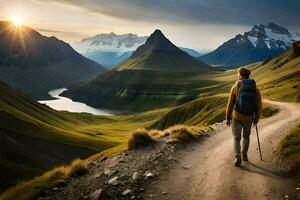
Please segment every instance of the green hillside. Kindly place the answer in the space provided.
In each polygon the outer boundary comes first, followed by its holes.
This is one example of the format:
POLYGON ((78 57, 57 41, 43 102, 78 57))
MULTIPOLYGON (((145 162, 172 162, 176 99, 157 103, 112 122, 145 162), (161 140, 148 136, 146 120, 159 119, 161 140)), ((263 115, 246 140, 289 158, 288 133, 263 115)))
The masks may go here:
POLYGON ((138 115, 124 116, 105 117, 88 114, 80 114, 65 112, 60 112, 53 110, 46 106, 38 103, 32 100, 28 97, 3 83, 0 82, 0 175, 0 192, 17 183, 21 180, 29 179, 42 173, 43 172, 61 164, 68 163, 76 158, 86 158, 96 153, 121 144, 128 139, 130 131, 143 126, 147 126, 160 116, 161 110, 138 115), (134 117, 139 120, 133 120, 134 117))
POLYGON ((216 72, 211 69, 211 67, 199 61, 178 48, 173 44, 157 29, 147 40, 145 44, 139 47, 130 58, 125 61, 115 68, 91 80, 69 88, 70 89, 62 94, 66 96, 78 101, 84 102, 95 107, 102 107, 116 109, 135 111, 141 111, 172 106, 182 103, 185 99, 192 100, 194 91, 197 88, 216 84, 217 82, 209 79, 208 77, 216 72))

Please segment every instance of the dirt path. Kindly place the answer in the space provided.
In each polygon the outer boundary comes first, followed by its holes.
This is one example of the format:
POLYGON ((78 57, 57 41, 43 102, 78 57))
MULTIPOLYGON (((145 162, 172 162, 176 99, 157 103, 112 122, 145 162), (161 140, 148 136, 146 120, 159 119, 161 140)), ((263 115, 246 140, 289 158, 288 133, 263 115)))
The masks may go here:
POLYGON ((285 178, 275 173, 277 170, 274 166, 273 154, 278 143, 288 129, 295 125, 300 118, 300 105, 296 104, 267 101, 279 107, 281 111, 276 115, 261 121, 259 126, 263 155, 263 161, 259 161, 259 156, 257 148, 257 142, 254 127, 251 136, 251 141, 249 153, 249 163, 243 163, 241 168, 237 168, 233 166, 233 150, 232 137, 230 128, 222 126, 216 134, 205 141, 187 150, 181 163, 173 167, 167 172, 163 174, 152 184, 146 188, 146 193, 142 196, 146 199, 199 200, 213 200, 217 199, 228 200, 233 200, 249 199, 253 200, 270 199, 284 199, 286 194, 289 194, 290 199, 299 199, 294 191, 297 183, 296 178, 285 178), (187 166, 187 170, 182 167, 187 166))

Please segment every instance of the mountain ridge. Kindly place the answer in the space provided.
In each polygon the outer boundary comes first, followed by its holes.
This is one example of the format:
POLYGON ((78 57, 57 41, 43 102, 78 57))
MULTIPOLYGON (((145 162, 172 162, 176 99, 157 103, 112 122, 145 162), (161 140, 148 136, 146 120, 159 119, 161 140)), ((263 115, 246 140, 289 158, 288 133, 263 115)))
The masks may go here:
POLYGON ((274 23, 269 23, 266 25, 254 25, 251 30, 242 34, 238 34, 233 38, 225 42, 221 45, 215 50, 205 55, 199 57, 199 59, 209 64, 219 66, 223 66, 227 68, 234 68, 239 66, 248 64, 256 62, 272 57, 276 56, 292 48, 292 43, 300 39, 300 33, 291 33, 285 28, 278 25, 274 23))
MULTIPOLYGON (((108 33, 110 34, 103 33, 93 36, 85 38, 78 42, 73 43, 72 47, 84 56, 95 61, 96 62, 108 68, 111 68, 116 65, 120 63, 130 57, 135 50, 147 40, 148 36, 139 36, 136 34, 131 33, 123 34, 115 34, 114 32, 108 33)), ((203 53, 200 53, 193 49, 181 47, 178 47, 183 50, 191 55, 191 56, 196 57, 203 55, 203 53)))
POLYGON ((23 26, 18 27, 7 21, 0 21, 0 27, 2 31, 0 34, 0 69, 0 80, 30 95, 36 99, 40 99, 49 98, 48 91, 57 88, 65 87, 97 75, 106 70, 100 65, 84 57, 78 53, 67 43, 54 37, 47 37, 42 35, 33 29, 23 26))

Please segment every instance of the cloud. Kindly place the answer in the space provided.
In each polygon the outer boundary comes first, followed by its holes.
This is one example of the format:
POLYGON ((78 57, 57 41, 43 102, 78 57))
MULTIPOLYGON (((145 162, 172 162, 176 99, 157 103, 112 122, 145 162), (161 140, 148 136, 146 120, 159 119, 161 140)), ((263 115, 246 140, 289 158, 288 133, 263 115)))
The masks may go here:
POLYGON ((75 39, 86 37, 86 35, 82 33, 78 32, 70 31, 59 30, 49 29, 38 28, 34 29, 41 33, 47 36, 52 36, 54 35, 59 38, 69 38, 71 40, 77 40, 75 39))
POLYGON ((38 0, 41 1, 48 1, 61 3, 66 5, 75 6, 85 9, 91 12, 132 21, 141 21, 157 23, 156 22, 174 24, 186 23, 195 24, 207 23, 222 24, 251 25, 261 23, 274 22, 284 25, 288 27, 297 28, 300 26, 299 22, 300 14, 299 10, 300 4, 300 0, 254 0, 250 1, 246 0, 108 0, 84 0, 38 0))

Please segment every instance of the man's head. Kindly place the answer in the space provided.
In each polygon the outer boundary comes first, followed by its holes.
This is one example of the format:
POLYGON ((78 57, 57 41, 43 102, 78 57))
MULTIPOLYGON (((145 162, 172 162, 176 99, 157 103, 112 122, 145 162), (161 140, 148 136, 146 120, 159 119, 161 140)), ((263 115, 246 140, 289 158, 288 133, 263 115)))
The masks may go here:
POLYGON ((240 67, 238 71, 238 78, 239 80, 244 79, 248 79, 251 73, 252 72, 248 69, 244 67, 240 67))

